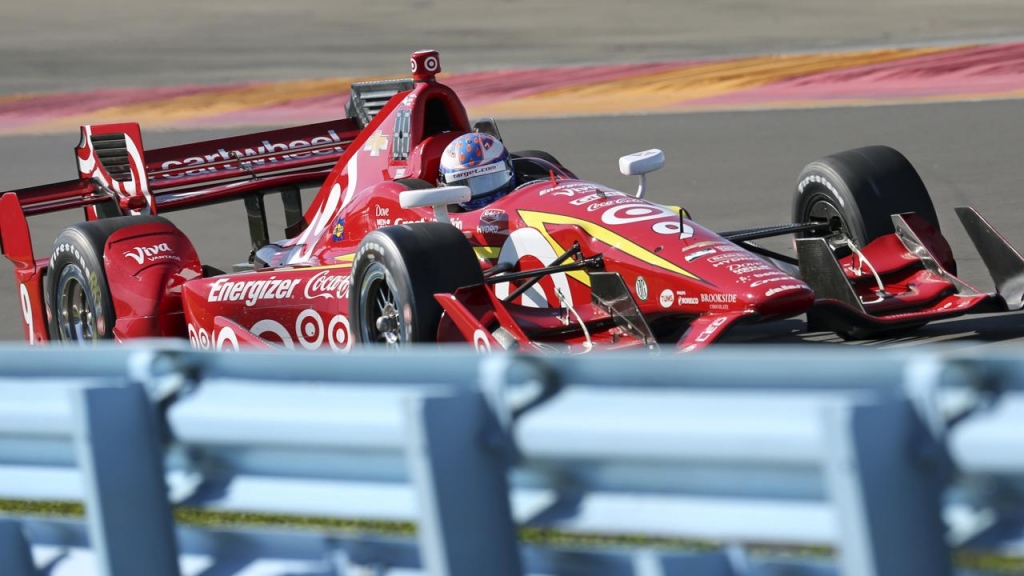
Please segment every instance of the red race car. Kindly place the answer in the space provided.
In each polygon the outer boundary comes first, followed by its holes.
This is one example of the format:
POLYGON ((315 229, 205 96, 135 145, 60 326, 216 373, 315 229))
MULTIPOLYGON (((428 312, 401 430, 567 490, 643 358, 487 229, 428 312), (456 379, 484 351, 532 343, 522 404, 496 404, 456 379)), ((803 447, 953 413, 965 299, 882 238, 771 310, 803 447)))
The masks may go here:
POLYGON ((809 164, 798 179, 792 224, 716 233, 691 220, 684 210, 644 200, 645 175, 665 163, 661 151, 649 150, 620 158, 621 172, 640 176, 639 190, 630 194, 580 179, 545 151, 508 152, 492 119, 471 124, 457 94, 435 79, 441 67, 436 51, 412 54, 413 80, 354 85, 349 119, 145 151, 137 124, 84 126, 77 150, 79 175, 76 180, 4 193, 0 201, 2 252, 14 263, 28 342, 186 336, 198 348, 235 349, 244 346, 347 350, 355 343, 469 342, 479 349, 585 351, 594 348, 672 347, 685 352, 709 345, 737 323, 768 321, 806 313, 812 329, 827 329, 852 338, 917 327, 930 321, 971 312, 1016 310, 1022 307, 1024 260, 971 208, 957 210, 996 282, 997 294, 981 293, 960 279, 926 189, 910 162, 892 148, 871 147, 841 152, 809 164), (249 269, 228 273, 203 265, 188 238, 160 214, 228 200, 245 201, 253 246, 249 269), (62 231, 49 258, 35 258, 26 216, 81 207, 87 220, 62 231), (289 223, 282 242, 269 241, 263 196, 281 193, 289 223), (796 235, 797 259, 768 250, 752 241, 778 235, 796 235), (302 213, 299 187, 320 185, 312 204, 302 213))

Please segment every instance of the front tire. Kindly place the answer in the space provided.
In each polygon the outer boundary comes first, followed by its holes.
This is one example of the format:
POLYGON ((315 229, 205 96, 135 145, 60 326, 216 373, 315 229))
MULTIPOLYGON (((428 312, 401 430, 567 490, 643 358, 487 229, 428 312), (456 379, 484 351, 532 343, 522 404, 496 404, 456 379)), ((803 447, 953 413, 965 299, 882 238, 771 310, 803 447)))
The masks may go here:
POLYGON ((840 232, 862 248, 879 237, 895 232, 890 215, 912 211, 939 230, 939 222, 929 194, 922 180, 910 162, 897 150, 884 146, 869 146, 850 150, 824 157, 807 165, 800 174, 793 202, 793 222, 798 223, 837 220, 841 226, 840 232))
MULTIPOLYGON (((808 164, 799 175, 793 203, 793 220, 796 224, 817 221, 832 221, 838 223, 838 231, 826 236, 837 257, 850 253, 845 243, 848 238, 860 249, 876 239, 895 232, 891 216, 895 214, 913 212, 939 231, 939 221, 927 188, 914 167, 905 156, 895 149, 884 146, 869 146, 836 153, 808 164)), ((859 340, 908 333, 926 324, 922 323, 893 330, 874 331, 858 328, 836 333, 845 340, 859 340)), ((951 258, 939 262, 951 273, 956 274, 956 264, 951 258)))
POLYGON ((396 348, 408 343, 436 341, 442 309, 434 298, 434 294, 454 292, 457 288, 483 283, 482 271, 471 246, 460 231, 446 223, 427 222, 401 225, 375 230, 363 239, 354 259, 350 285, 349 316, 356 341, 396 348))

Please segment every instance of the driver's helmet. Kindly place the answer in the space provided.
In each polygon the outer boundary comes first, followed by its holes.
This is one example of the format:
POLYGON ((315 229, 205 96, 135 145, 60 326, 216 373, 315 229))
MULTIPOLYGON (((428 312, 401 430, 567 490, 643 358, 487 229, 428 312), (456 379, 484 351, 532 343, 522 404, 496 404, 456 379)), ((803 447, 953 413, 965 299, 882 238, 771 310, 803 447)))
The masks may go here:
POLYGON ((459 137, 448 144, 441 157, 438 181, 441 186, 468 186, 472 194, 469 201, 460 205, 467 210, 475 210, 483 207, 503 196, 514 188, 515 179, 509 153, 498 139, 486 133, 469 133, 459 137))

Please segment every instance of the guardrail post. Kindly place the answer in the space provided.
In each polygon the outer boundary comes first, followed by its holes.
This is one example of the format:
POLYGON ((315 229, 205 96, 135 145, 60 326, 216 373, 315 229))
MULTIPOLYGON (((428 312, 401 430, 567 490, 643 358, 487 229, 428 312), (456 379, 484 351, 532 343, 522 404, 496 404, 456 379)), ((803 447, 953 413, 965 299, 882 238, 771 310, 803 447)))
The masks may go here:
POLYGON ((469 394, 441 397, 415 397, 407 400, 405 407, 407 426, 406 455, 417 493, 420 510, 417 534, 424 566, 432 576, 522 576, 522 571, 517 540, 517 532, 511 513, 505 460, 498 439, 503 433, 481 394, 469 394))
POLYGON ((96 552, 100 575, 108 576, 179 576, 173 521, 163 474, 162 449, 153 409, 140 385, 132 384, 121 387, 86 388, 71 391, 76 455, 84 477, 85 506, 91 545, 96 552))
POLYGON ((912 574, 947 576, 952 574, 951 554, 944 537, 945 527, 941 518, 941 493, 944 487, 944 474, 925 465, 921 454, 926 442, 933 441, 909 401, 900 400, 868 405, 832 405, 824 409, 825 453, 824 468, 828 491, 837 508, 842 547, 839 552, 841 573, 862 576, 904 576, 912 574))
POLYGON ((0 574, 14 576, 37 576, 38 572, 35 567, 28 544, 22 531, 20 523, 9 520, 0 519, 0 574))

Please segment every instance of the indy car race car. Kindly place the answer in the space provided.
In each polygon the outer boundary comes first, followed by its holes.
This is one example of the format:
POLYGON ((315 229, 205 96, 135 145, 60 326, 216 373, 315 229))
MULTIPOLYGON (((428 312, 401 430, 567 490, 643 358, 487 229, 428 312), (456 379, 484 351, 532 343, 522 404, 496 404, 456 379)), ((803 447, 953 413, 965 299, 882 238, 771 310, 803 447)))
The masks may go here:
POLYGON ((347 350, 356 342, 397 346, 411 342, 467 342, 480 349, 556 350, 572 354, 598 347, 697 350, 719 339, 731 326, 807 314, 809 326, 853 338, 909 329, 964 313, 1018 310, 1024 305, 1024 260, 972 208, 956 210, 996 282, 997 293, 981 293, 960 279, 925 186, 904 155, 881 145, 841 152, 810 163, 798 177, 791 224, 717 233, 692 220, 685 210, 645 200, 645 175, 665 164, 659 149, 621 157, 620 171, 639 177, 639 190, 630 194, 579 178, 545 151, 511 152, 499 174, 514 174, 514 189, 484 205, 474 204, 474 190, 460 183, 491 169, 486 166, 445 173, 444 153, 458 138, 479 133, 473 155, 504 147, 496 123, 487 118, 472 125, 456 93, 435 78, 441 69, 437 52, 423 51, 411 55, 412 80, 354 84, 347 119, 145 151, 137 123, 83 126, 77 149, 78 177, 74 180, 4 193, 0 199, 2 253, 14 263, 26 338, 30 343, 185 336, 198 348, 235 349, 244 346, 347 350), (203 264, 189 239, 161 214, 241 198, 248 214, 252 248, 248 267, 227 273, 203 264), (27 216, 83 207, 86 220, 62 231, 47 259, 34 255, 27 216), (281 194, 288 223, 282 241, 270 241, 263 200, 267 194, 281 194), (796 257, 768 250, 753 241, 782 234, 795 236, 796 257), (299 188, 319 185, 319 191, 303 213, 299 188))

